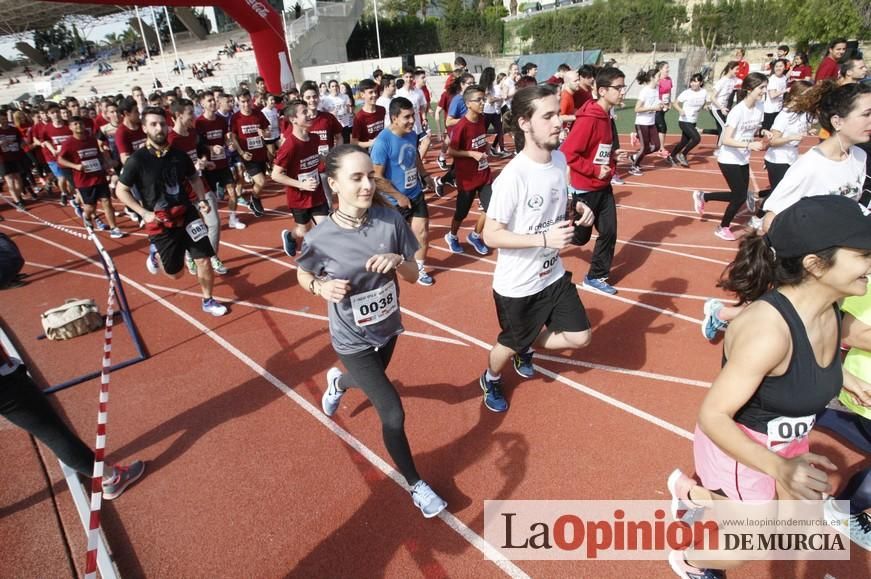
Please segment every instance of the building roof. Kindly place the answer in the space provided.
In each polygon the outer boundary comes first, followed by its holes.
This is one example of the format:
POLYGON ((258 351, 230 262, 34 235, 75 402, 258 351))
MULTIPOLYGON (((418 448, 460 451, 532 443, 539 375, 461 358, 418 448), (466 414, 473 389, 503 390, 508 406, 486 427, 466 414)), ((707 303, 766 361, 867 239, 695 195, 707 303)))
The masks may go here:
POLYGON ((15 34, 48 28, 68 15, 76 15, 98 17, 123 11, 124 7, 108 4, 84 4, 73 2, 66 3, 31 0, 24 2, 20 0, 0 0, 0 34, 15 34))

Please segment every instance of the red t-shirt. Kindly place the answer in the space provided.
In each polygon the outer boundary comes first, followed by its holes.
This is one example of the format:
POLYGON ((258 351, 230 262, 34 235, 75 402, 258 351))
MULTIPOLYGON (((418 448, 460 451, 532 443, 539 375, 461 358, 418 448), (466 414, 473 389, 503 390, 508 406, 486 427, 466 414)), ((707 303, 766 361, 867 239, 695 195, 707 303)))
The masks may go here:
POLYGON ((558 86, 562 86, 564 82, 563 78, 558 77, 554 75, 547 79, 546 83, 552 85, 558 86))
POLYGON ((72 136, 63 143, 58 156, 71 163, 83 165, 82 170, 72 169, 73 183, 79 189, 93 187, 106 183, 106 174, 102 166, 98 144, 95 137, 88 135, 83 139, 79 140, 72 136))
POLYGON ((22 158, 23 140, 19 131, 15 126, 8 125, 4 128, 0 128, 0 156, 4 162, 17 162, 22 158))
MULTIPOLYGON (((170 129, 167 140, 171 149, 177 150, 189 156, 192 162, 196 163, 198 160, 197 150, 198 136, 195 131, 190 131, 187 136, 182 136, 173 129, 170 129)), ((190 184, 190 180, 184 180, 184 187, 190 200, 194 202, 197 198, 196 194, 190 184)), ((204 188, 207 188, 206 182, 203 181, 204 188)))
MULTIPOLYGON (((342 126, 334 115, 322 111, 318 111, 309 128, 309 134, 311 139, 317 142, 318 148, 318 154, 324 157, 334 145, 336 136, 342 134, 342 126)), ((320 166, 320 172, 325 172, 325 164, 322 162, 320 166)), ((286 135, 292 134, 292 128, 288 128, 286 135)))
POLYGON ((98 130, 102 128, 102 126, 103 126, 109 123, 109 121, 102 116, 99 112, 94 120, 95 126, 98 130))
POLYGON ((134 130, 129 128, 122 121, 115 132, 115 143, 119 155, 130 155, 137 150, 145 145, 146 141, 146 136, 141 126, 134 130))
POLYGON ((834 59, 827 55, 821 62, 819 66, 815 77, 815 81, 827 80, 828 79, 837 80, 839 73, 839 64, 834 59))
POLYGON ((361 142, 366 142, 374 140, 380 132, 384 129, 385 109, 376 105, 374 113, 369 113, 362 109, 357 112, 354 118, 351 136, 361 142))
MULTIPOLYGON (((58 127, 52 123, 48 123, 41 126, 37 138, 43 142, 51 142, 55 150, 58 151, 66 140, 72 138, 72 133, 68 126, 64 124, 58 127)), ((44 157, 47 162, 56 161, 56 156, 47 148, 43 147, 44 157)))
POLYGON ((491 182, 491 173, 486 155, 488 147, 487 136, 483 116, 479 116, 478 121, 472 123, 465 115, 453 128, 451 140, 451 148, 458 150, 483 152, 485 156, 479 161, 466 157, 455 157, 456 180, 459 189, 466 192, 471 192, 491 182))
POLYGON ((83 126, 87 135, 90 136, 96 136, 96 130, 97 128, 94 120, 89 117, 81 117, 83 126))
POLYGON ((305 191, 286 185, 285 190, 288 207, 292 209, 305 209, 321 205, 326 203, 326 199, 319 176, 320 157, 317 142, 310 136, 309 141, 303 141, 296 137, 291 131, 285 135, 285 141, 279 149, 274 160, 275 164, 282 167, 287 175, 292 178, 301 181, 313 178, 317 183, 317 188, 313 191, 305 191))
POLYGON ((269 123, 265 116, 259 112, 249 115, 245 115, 240 112, 233 114, 230 125, 230 130, 235 134, 241 148, 240 154, 243 152, 248 152, 252 154, 252 162, 265 162, 267 159, 267 154, 263 139, 260 133, 260 129, 267 130, 269 127, 269 123))
POLYGON ((797 80, 813 80, 813 75, 811 67, 807 65, 799 65, 790 69, 788 76, 788 85, 790 85, 797 80))
POLYGON ((427 112, 430 108, 431 100, 431 94, 429 89, 427 85, 423 85, 421 88, 425 98, 426 108, 427 112))
POLYGON ((209 149, 207 159, 215 165, 215 169, 222 169, 227 167, 228 163, 226 155, 226 130, 227 126, 226 119, 217 114, 214 119, 210 120, 203 116, 196 119, 195 124, 195 129, 200 138, 208 145, 209 149), (222 152, 216 155, 212 150, 215 145, 219 145, 223 147, 222 152))

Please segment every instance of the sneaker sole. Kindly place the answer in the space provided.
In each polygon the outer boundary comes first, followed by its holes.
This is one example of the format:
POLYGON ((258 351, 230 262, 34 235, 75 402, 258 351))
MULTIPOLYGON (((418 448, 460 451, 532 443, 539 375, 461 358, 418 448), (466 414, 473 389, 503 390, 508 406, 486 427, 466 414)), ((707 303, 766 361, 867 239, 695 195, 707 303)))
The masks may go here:
POLYGON ((706 301, 703 307, 704 316, 701 327, 702 334, 705 339, 709 341, 713 341, 713 338, 709 338, 705 332, 705 328, 706 329, 712 316, 712 312, 711 310, 713 303, 709 301, 706 301))
POLYGON ((442 512, 447 508, 447 502, 443 500, 441 508, 436 511, 436 512, 429 514, 423 511, 423 507, 421 506, 417 507, 421 510, 422 515, 427 519, 435 518, 442 512))
POLYGON ((484 256, 489 254, 489 248, 488 251, 483 251, 476 246, 470 242, 476 252, 480 255, 484 256))
POLYGON ((680 508, 681 500, 677 494, 677 483, 683 473, 679 469, 675 469, 669 476, 667 480, 667 487, 671 496, 670 512, 673 519, 678 521, 678 512, 680 508))
POLYGON ((525 379, 530 379, 534 377, 535 375, 534 370, 531 375, 526 376, 528 375, 523 374, 515 363, 511 363, 516 373, 521 377, 525 379))

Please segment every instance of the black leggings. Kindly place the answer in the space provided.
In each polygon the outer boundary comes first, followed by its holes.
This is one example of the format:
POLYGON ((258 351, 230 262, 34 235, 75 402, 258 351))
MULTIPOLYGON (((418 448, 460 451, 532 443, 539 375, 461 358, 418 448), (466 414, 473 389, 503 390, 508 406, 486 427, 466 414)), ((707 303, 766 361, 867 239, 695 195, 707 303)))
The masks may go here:
POLYGON ((639 138, 640 144, 640 149, 635 155, 635 165, 640 166, 641 162, 645 156, 660 149, 660 143, 659 134, 655 125, 634 125, 639 138))
POLYGON ((352 354, 337 354, 349 373, 344 374, 339 384, 340 388, 358 387, 362 389, 378 413, 382 423, 383 440, 389 454, 408 484, 412 486, 421 480, 416 470, 404 428, 405 415, 399 395, 385 372, 393 353, 397 339, 395 335, 387 344, 378 348, 371 348, 352 354))
POLYGON ((670 155, 674 157, 679 154, 686 155, 700 143, 701 137, 696 127, 695 123, 679 121, 679 125, 682 134, 680 140, 673 148, 670 155))
POLYGON ((342 130, 343 142, 345 144, 350 144, 351 140, 352 126, 343 126, 342 130))
POLYGON ((722 134, 723 127, 724 127, 726 122, 727 114, 717 109, 712 108, 710 111, 713 118, 715 122, 715 130, 718 137, 718 147, 719 145, 719 140, 722 134))
MULTIPOLYGON (((769 181, 769 187, 758 192, 759 199, 766 199, 782 180, 791 165, 784 163, 783 164, 770 162, 766 160, 765 165, 769 181)), ((760 204, 756 214, 757 217, 764 217, 765 212, 762 206, 760 204)))
POLYGON ((79 439, 60 418, 43 393, 27 374, 25 366, 21 365, 12 374, 0 377, 0 413, 11 422, 25 430, 42 442, 66 465, 86 477, 90 477, 93 473, 94 459, 93 451, 79 439))
POLYGON ((729 226, 732 220, 746 201, 749 186, 750 172, 749 164, 745 165, 739 165, 718 163, 720 169, 730 189, 730 192, 708 192, 703 195, 705 201, 720 201, 729 203, 719 225, 724 228, 729 226))
POLYGON ((490 126, 494 127, 496 135, 493 145, 496 148, 500 150, 504 150, 503 131, 501 116, 499 113, 484 113, 485 131, 488 131, 490 126))
POLYGON ((666 113, 665 111, 655 111, 655 126, 659 134, 665 136, 667 132, 666 113))

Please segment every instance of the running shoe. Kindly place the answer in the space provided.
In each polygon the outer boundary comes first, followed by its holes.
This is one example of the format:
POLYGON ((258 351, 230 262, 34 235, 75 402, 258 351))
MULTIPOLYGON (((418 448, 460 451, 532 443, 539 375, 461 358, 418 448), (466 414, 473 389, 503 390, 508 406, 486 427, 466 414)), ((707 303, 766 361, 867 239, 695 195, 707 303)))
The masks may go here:
POLYGON ((188 271, 190 275, 197 276, 197 267, 196 263, 187 251, 185 254, 185 263, 188 271))
POLYGON ((445 171, 449 168, 446 162, 446 159, 441 156, 437 158, 437 164, 440 169, 445 171))
POLYGON ((284 251, 288 257, 295 257, 297 250, 297 243, 292 234, 289 230, 285 229, 281 231, 282 244, 284 251))
POLYGON ((146 268, 149 273, 153 275, 157 274, 159 270, 159 266, 157 262, 157 253, 150 252, 146 260, 146 268))
POLYGON ((705 315, 702 324, 702 332, 704 337, 709 341, 714 341, 719 331, 724 331, 728 324, 727 322, 721 320, 718 315, 724 305, 719 299, 708 299, 705 303, 703 309, 705 315))
POLYGON ((102 484, 103 498, 107 500, 113 500, 119 497, 127 488, 144 475, 145 465, 144 461, 136 461, 127 466, 116 465, 114 468, 116 474, 110 479, 103 478, 102 484))
POLYGON ((229 219, 228 224, 231 229, 241 230, 246 228, 246 224, 240 221, 237 216, 231 215, 229 219))
POLYGON ((458 254, 464 253, 463 247, 461 245, 458 238, 454 236, 450 233, 446 233, 444 238, 451 252, 458 254))
POLYGON ((340 369, 336 367, 331 367, 327 374, 327 388, 322 397, 322 409, 325 415, 330 417, 334 415, 338 408, 341 399, 347 390, 338 389, 338 383, 343 374, 340 369))
POLYGON ((827 523, 841 533, 848 537, 854 543, 867 550, 871 551, 871 518, 865 511, 855 515, 841 512, 836 506, 834 497, 829 497, 824 504, 824 516, 827 523))
POLYGON ((612 177, 611 180, 611 184, 614 185, 623 185, 626 183, 625 182, 620 176, 615 173, 612 177))
POLYGON ((628 171, 631 175, 636 176, 641 176, 644 174, 641 170, 637 165, 633 164, 629 167, 628 171))
POLYGON ((82 208, 79 203, 77 203, 74 199, 70 204, 73 208, 76 215, 81 219, 83 219, 83 212, 82 208))
POLYGON ((248 199, 244 196, 240 194, 238 198, 237 199, 237 205, 244 207, 249 207, 249 203, 248 199))
POLYGON ((676 575, 683 579, 726 579, 725 571, 712 569, 701 569, 688 564, 684 557, 684 551, 671 551, 668 558, 670 566, 676 575))
POLYGON ((502 387, 501 378, 496 380, 487 380, 486 370, 479 380, 479 384, 484 394, 483 399, 484 405, 491 411, 499 413, 507 411, 509 405, 502 392, 502 387))
POLYGON ((25 212, 26 210, 23 201, 18 201, 13 203, 18 212, 25 212))
POLYGON ((691 524, 706 510, 692 501, 690 497, 690 490, 697 485, 695 481, 686 475, 679 469, 675 469, 670 475, 667 480, 667 487, 671 495, 671 502, 670 513, 673 520, 691 524))
POLYGON ((127 236, 127 234, 117 227, 114 228, 110 230, 110 238, 114 239, 118 239, 123 238, 127 236))
POLYGON ((211 256, 211 265, 214 272, 219 275, 225 275, 229 272, 226 267, 220 259, 216 256, 211 256))
POLYGON ((715 230, 714 234, 718 237, 724 240, 729 241, 736 241, 737 239, 734 234, 729 227, 722 227, 718 226, 715 230))
POLYGON ((95 228, 101 231, 109 231, 110 227, 104 222, 100 219, 99 218, 95 218, 94 220, 95 228))
POLYGON ((680 165, 679 164, 675 157, 671 155, 667 155, 666 158, 667 161, 671 167, 676 168, 680 165))
POLYGON ((748 190, 746 200, 746 206, 748 210, 751 214, 755 214, 757 207, 757 200, 755 192, 748 190))
POLYGON ((227 307, 217 302, 214 298, 210 298, 204 299, 202 303, 202 310, 216 317, 224 316, 227 312, 227 307))
POLYGON ((261 200, 257 197, 252 196, 249 202, 249 210, 257 217, 263 217, 265 214, 263 206, 261 200))
POLYGON ((490 249, 484 242, 483 238, 478 234, 473 232, 468 235, 467 240, 473 247, 478 254, 483 255, 488 255, 490 249))
POLYGON ((749 227, 755 230, 761 230, 763 226, 763 219, 756 216, 752 216, 748 223, 749 227))
POLYGON ((689 164, 688 161, 683 153, 679 153, 676 157, 679 164, 683 167, 689 168, 689 164))
POLYGON ((692 192, 693 202, 693 207, 695 211, 699 216, 703 216, 705 206, 704 191, 697 190, 692 192))
POLYGON ((63 206, 67 205, 68 201, 68 197, 65 193, 61 193, 59 203, 62 207, 63 206))
POLYGON ((585 276, 582 284, 586 286, 610 295, 614 295, 618 293, 616 288, 607 283, 607 278, 590 278, 589 276, 585 276))
POLYGON ((432 518, 436 516, 446 508, 447 504, 442 498, 438 496, 428 484, 421 479, 411 488, 411 494, 414 505, 420 509, 425 518, 432 518))
POLYGON ((533 362, 533 358, 534 352, 528 347, 524 352, 513 355, 513 365, 517 374, 524 378, 528 379, 534 377, 535 373, 533 362))
POLYGON ((435 196, 440 199, 444 194, 444 183, 441 177, 435 177, 434 181, 435 189, 435 196))
POLYGON ((417 283, 426 286, 432 286, 434 283, 434 279, 424 270, 420 267, 419 271, 417 283))

